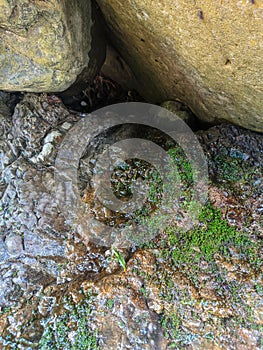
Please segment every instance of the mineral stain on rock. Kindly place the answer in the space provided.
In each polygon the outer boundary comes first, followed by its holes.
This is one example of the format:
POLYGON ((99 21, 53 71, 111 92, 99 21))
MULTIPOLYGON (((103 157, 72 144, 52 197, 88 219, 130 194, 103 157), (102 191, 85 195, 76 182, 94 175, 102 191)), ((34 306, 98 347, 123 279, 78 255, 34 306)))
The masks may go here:
MULTIPOLYGON (((74 232, 63 216, 53 195, 54 187, 54 162, 60 144, 69 129, 81 118, 81 114, 69 112, 58 98, 45 95, 25 94, 12 113, 4 100, 0 108, 1 128, 1 154, 0 261, 0 306, 0 347, 7 349, 141 349, 208 349, 212 348, 235 349, 262 349, 263 298, 262 261, 262 135, 229 125, 221 125, 197 133, 209 163, 209 201, 200 214, 198 226, 187 232, 173 224, 166 228, 152 241, 130 250, 121 252, 125 262, 125 271, 116 259, 110 247, 97 247, 91 244, 85 245, 78 233, 74 232)), ((173 152, 180 161, 181 154, 173 152)), ((187 182, 187 173, 182 173, 187 182)))

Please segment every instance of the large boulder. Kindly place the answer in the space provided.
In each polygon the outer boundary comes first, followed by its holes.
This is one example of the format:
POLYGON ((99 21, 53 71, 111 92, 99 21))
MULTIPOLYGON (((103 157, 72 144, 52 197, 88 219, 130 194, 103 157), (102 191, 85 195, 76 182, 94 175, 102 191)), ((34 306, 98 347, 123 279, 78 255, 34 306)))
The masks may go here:
POLYGON ((199 118, 206 122, 216 122, 222 120, 227 120, 252 130, 263 131, 263 115, 262 111, 263 89, 263 78, 262 74, 263 58, 262 40, 263 24, 263 6, 260 0, 246 1, 210 1, 206 0, 194 1, 183 0, 177 1, 170 0, 162 1, 140 0, 124 2, 120 0, 97 0, 100 6, 112 33, 112 38, 117 48, 137 76, 139 92, 145 97, 154 102, 162 102, 166 100, 179 99, 190 107, 199 118))
POLYGON ((13 1, 0 0, 0 33, 1 37, 0 46, 0 89, 14 91, 32 91, 36 92, 55 91, 62 91, 66 89, 78 80, 87 81, 93 78, 100 68, 103 62, 105 54, 105 43, 102 37, 95 7, 89 1, 81 0, 73 0, 60 1, 56 0, 42 1, 17 0, 13 1))

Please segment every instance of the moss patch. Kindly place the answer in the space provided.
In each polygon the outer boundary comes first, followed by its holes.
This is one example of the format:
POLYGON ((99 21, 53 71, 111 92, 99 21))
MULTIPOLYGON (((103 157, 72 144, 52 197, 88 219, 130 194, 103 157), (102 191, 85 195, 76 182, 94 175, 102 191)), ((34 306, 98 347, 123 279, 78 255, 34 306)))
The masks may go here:
POLYGON ((191 231, 187 232, 171 227, 167 229, 168 238, 167 243, 171 249, 164 250, 165 254, 170 254, 175 265, 179 267, 188 264, 198 264, 203 258, 208 262, 213 261, 214 255, 218 253, 228 259, 230 259, 230 255, 229 248, 233 247, 239 251, 244 259, 252 265, 255 269, 259 269, 263 262, 258 257, 258 245, 252 241, 248 234, 238 231, 234 227, 230 227, 227 223, 221 216, 220 210, 215 208, 210 204, 209 204, 203 208, 199 218, 199 225, 191 231))
MULTIPOLYGON (((186 329, 183 325, 188 322, 189 317, 193 320, 201 321, 197 312, 202 304, 207 308, 216 309, 219 302, 223 309, 225 301, 233 311, 234 315, 230 317, 226 312, 226 317, 216 327, 222 330, 233 322, 243 327, 260 331, 260 325, 256 323, 254 311, 247 303, 246 287, 242 280, 228 280, 226 270, 219 267, 215 257, 220 257, 220 259, 238 267, 238 260, 242 265, 248 264, 250 272, 254 271, 255 276, 260 273, 262 266, 260 255, 261 246, 258 241, 253 241, 246 231, 241 232, 230 226, 222 217, 220 210, 208 203, 203 208, 199 217, 199 224, 191 230, 187 232, 172 226, 166 228, 166 237, 160 237, 158 241, 147 244, 143 248, 153 250, 157 260, 154 273, 148 274, 143 271, 137 271, 144 280, 144 287, 148 295, 152 285, 158 288, 158 297, 163 306, 163 311, 160 316, 160 320, 165 336, 169 342, 169 349, 178 349, 187 345, 198 339, 213 341, 220 335, 209 332, 204 329, 203 335, 199 326, 198 335, 190 329, 186 329), (187 284, 199 294, 201 290, 211 283, 209 289, 213 296, 211 300, 205 298, 200 295, 196 300, 189 294, 189 290, 182 286, 175 287, 174 277, 179 274, 184 278, 187 284), (208 276, 204 282, 199 276, 208 276)), ((260 285, 255 282, 255 289, 260 296, 261 291, 260 285)), ((214 320, 212 310, 207 322, 213 324, 214 320)))
POLYGON ((100 348, 98 344, 97 333, 96 331, 91 331, 89 324, 89 319, 91 316, 92 310, 90 304, 91 293, 83 300, 75 305, 71 300, 65 299, 64 302, 65 311, 59 315, 55 314, 46 326, 45 330, 39 344, 41 350, 55 349, 72 350, 86 350, 90 349, 95 350, 99 350, 100 348))

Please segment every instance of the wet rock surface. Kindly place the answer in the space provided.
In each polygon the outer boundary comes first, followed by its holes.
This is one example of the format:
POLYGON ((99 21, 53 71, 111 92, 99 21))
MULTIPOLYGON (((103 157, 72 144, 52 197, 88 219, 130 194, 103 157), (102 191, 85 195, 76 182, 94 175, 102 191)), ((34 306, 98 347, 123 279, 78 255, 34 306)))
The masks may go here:
POLYGON ((0 347, 7 349, 191 349, 261 349, 263 342, 262 334, 263 314, 262 237, 262 135, 229 125, 218 126, 197 133, 208 160, 210 181, 209 194, 210 201, 200 218, 199 225, 186 234, 175 227, 167 228, 154 240, 132 250, 121 250, 117 256, 110 247, 97 247, 91 244, 87 246, 67 222, 54 196, 54 162, 60 144, 67 131, 81 118, 80 114, 70 113, 56 96, 25 94, 13 111, 5 99, 1 104, 1 145, 0 270, 0 347))

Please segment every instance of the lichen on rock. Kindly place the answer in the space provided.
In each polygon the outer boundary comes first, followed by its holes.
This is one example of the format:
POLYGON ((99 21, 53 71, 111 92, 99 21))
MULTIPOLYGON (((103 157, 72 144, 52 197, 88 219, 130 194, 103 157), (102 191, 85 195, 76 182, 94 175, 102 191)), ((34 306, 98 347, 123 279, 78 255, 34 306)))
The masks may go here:
POLYGON ((0 23, 1 40, 0 45, 0 89, 10 91, 32 91, 36 92, 55 91, 63 91, 73 84, 80 75, 86 81, 92 79, 101 67, 105 54, 105 43, 101 35, 95 7, 88 1, 65 1, 61 2, 56 0, 48 1, 33 1, 23 0, 9 1, 1 0, 0 23))

